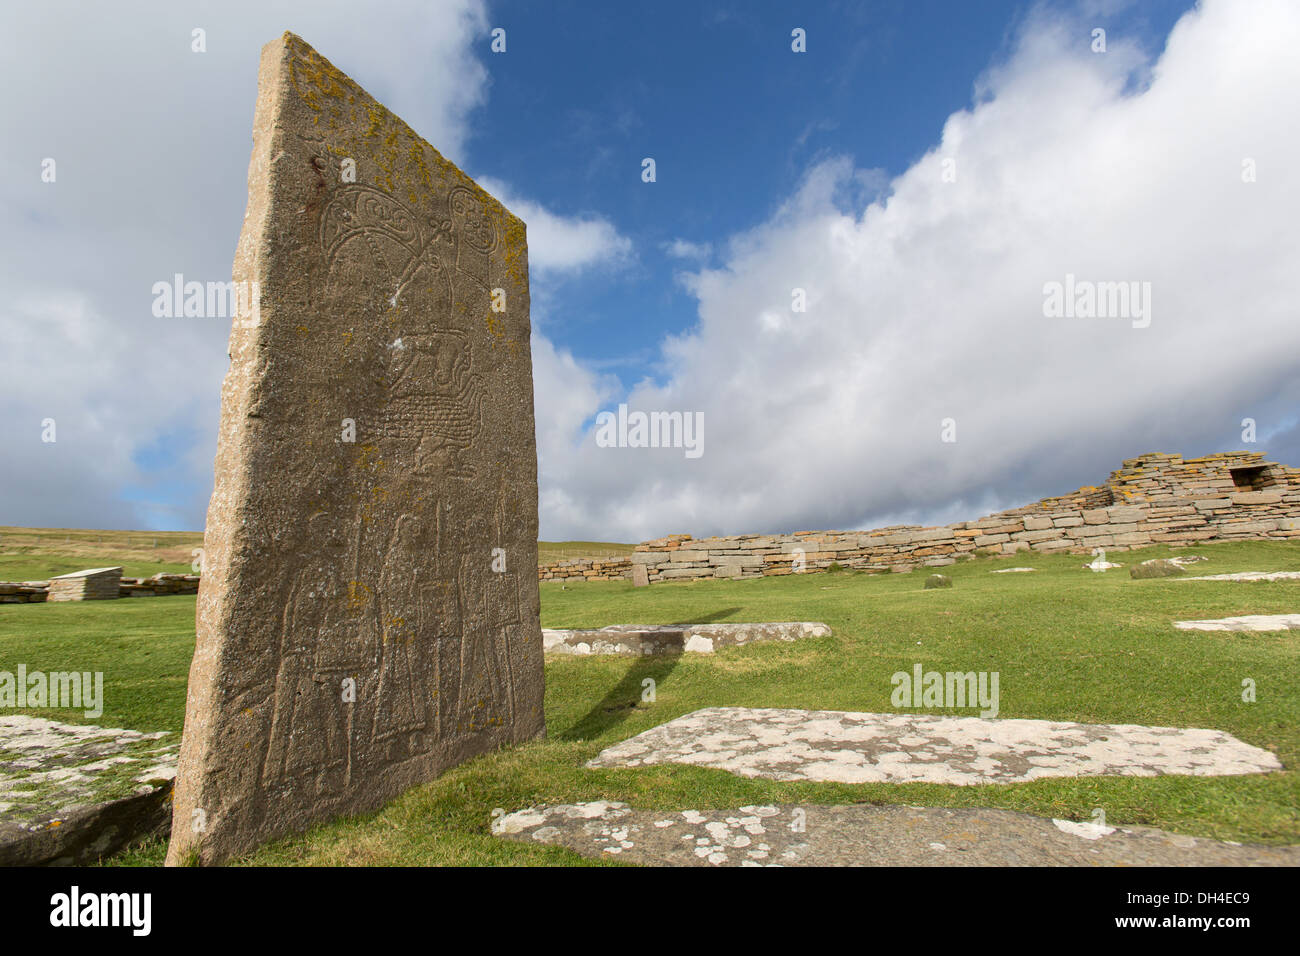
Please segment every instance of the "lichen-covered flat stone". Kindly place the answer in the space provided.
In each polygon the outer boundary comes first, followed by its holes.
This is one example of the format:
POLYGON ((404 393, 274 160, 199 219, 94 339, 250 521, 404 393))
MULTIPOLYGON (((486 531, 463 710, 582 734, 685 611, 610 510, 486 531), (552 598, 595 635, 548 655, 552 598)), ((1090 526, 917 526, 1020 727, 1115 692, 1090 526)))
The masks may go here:
POLYGON ((1245 631, 1264 632, 1300 629, 1300 614, 1280 614, 1276 615, 1249 615, 1216 619, 1180 621, 1174 622, 1174 626, 1181 630, 1220 631, 1245 631))
POLYGON ((587 803, 536 807, 496 816, 491 831, 504 839, 564 847, 581 855, 643 865, 700 866, 1300 866, 1300 848, 1234 844, 1142 827, 1113 827, 1087 822, 1048 819, 1006 810, 930 808, 897 805, 869 806, 770 805, 718 810, 661 811, 633 809, 622 803, 599 801, 587 803))
POLYGON ((688 625, 613 625, 597 629, 543 629, 543 643, 547 653, 576 655, 609 654, 635 656, 689 652, 712 653, 720 648, 769 641, 795 641, 803 638, 830 636, 831 630, 827 625, 817 622, 769 622, 765 623, 712 623, 688 625))
POLYGON ((166 833, 171 814, 170 801, 179 741, 175 734, 69 724, 20 714, 0 715, 0 866, 91 863, 137 840, 166 833))
POLYGON ((1218 730, 1093 724, 1040 720, 725 707, 697 710, 603 750, 587 767, 631 767, 676 763, 727 770, 745 777, 850 783, 919 782, 965 785, 1018 782, 1050 777, 1112 774, 1134 776, 1255 774, 1283 769, 1278 757, 1218 730))

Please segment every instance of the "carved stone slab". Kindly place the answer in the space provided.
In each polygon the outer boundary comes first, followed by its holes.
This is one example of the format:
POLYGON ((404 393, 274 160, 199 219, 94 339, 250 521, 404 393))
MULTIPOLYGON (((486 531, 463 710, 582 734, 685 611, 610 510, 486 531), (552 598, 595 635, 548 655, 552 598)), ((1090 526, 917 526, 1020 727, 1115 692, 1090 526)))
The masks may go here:
POLYGON ((319 821, 367 810, 475 755, 544 734, 542 652, 536 567, 537 493, 525 227, 521 221, 301 39, 287 33, 262 50, 247 210, 234 268, 236 288, 251 290, 232 326, 204 563, 168 863, 216 863, 319 821))

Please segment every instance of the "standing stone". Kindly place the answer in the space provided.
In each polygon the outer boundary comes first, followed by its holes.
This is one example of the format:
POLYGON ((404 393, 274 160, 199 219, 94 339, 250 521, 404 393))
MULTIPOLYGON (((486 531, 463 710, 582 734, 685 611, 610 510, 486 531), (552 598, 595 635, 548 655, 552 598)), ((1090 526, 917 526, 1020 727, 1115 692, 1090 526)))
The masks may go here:
POLYGON ((643 587, 649 585, 648 570, 646 566, 642 564, 633 564, 631 570, 632 580, 634 587, 643 587))
POLYGON ((543 735, 543 679, 537 572, 537 491, 525 225, 300 38, 287 33, 262 50, 246 216, 234 266, 235 290, 252 290, 232 326, 204 563, 168 863, 216 863, 329 818, 370 810, 476 754, 543 735))

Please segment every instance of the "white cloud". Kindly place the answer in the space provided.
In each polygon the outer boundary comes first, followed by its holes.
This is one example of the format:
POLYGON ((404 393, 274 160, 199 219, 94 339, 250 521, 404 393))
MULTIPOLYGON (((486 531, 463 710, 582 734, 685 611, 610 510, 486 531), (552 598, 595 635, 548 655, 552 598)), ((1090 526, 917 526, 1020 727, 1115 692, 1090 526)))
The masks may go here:
POLYGON ((675 237, 672 241, 661 244, 664 251, 669 257, 680 259, 707 260, 712 252, 711 243, 699 243, 675 237))
POLYGON ((631 240, 621 235, 609 221, 596 215, 565 216, 546 208, 542 204, 515 196, 508 185, 488 177, 477 177, 479 184, 497 198, 513 213, 526 223, 530 270, 543 276, 576 272, 595 265, 618 265, 631 257, 633 246, 631 240))
POLYGON ((7 351, 24 359, 7 366, 3 401, 5 460, 3 491, 8 519, 36 526, 138 528, 176 509, 187 518, 205 512, 210 486, 203 482, 189 491, 166 486, 212 470, 210 445, 204 442, 205 460, 195 461, 185 454, 168 469, 141 460, 163 437, 179 433, 189 440, 196 421, 215 426, 220 390, 196 394, 194 380, 219 383, 226 364, 224 352, 194 347, 200 340, 198 319, 166 331, 167 320, 156 320, 154 334, 127 335, 84 297, 72 293, 9 302, 0 316, 0 335, 7 351), (157 503, 141 503, 122 497, 126 485, 163 485, 157 503))
POLYGON ((485 100, 487 73, 475 56, 475 43, 486 42, 486 15, 481 0, 451 0, 437 4, 377 1, 344 15, 333 5, 230 2, 197 11, 175 4, 144 4, 124 30, 122 11, 109 4, 7 4, 0 13, 0 83, 24 94, 10 99, 0 117, 0 212, 9 228, 0 233, 0 342, 5 343, 0 391, 0 445, 6 449, 0 476, 0 523, 140 527, 159 521, 200 528, 208 499, 229 323, 218 320, 157 320, 151 316, 152 284, 178 272, 199 280, 227 280, 245 206, 247 170, 260 47, 290 26, 453 160, 462 163, 470 112, 485 100), (40 162, 47 156, 56 160, 57 182, 42 184, 40 162), (56 418, 58 442, 42 444, 40 421, 56 418), (190 52, 191 29, 206 29, 207 53, 190 52))
POLYGON ((705 455, 691 462, 680 451, 596 448, 589 429, 576 453, 551 458, 543 470, 543 535, 631 540, 672 532, 753 532, 967 517, 1102 478, 1123 457, 1155 450, 1191 452, 1224 444, 1246 414, 1265 422, 1293 414, 1300 392, 1300 324, 1295 317, 1295 263, 1300 260, 1300 179, 1293 172, 1300 145, 1300 85, 1300 8, 1284 0, 1246 4, 1210 0, 1181 20, 1154 64, 1112 33, 1104 56, 1089 51, 1087 25, 1039 12, 1028 20, 1013 56, 981 79, 973 108, 949 116, 937 146, 894 180, 886 198, 846 205, 865 177, 847 157, 821 162, 769 222, 733 239, 724 265, 688 278, 699 303, 699 326, 663 344, 671 378, 635 387, 628 399, 633 408, 705 412, 705 455), (1123 319, 1046 319, 1042 286, 1069 273, 1086 279, 1152 282, 1153 322, 1144 330, 1123 319), (791 289, 807 289, 808 312, 791 313, 791 289), (940 442, 940 421, 957 419, 958 442, 940 442), (1244 158, 1257 162, 1258 182, 1242 183, 1244 158), (957 182, 944 182, 944 159, 955 159, 957 182))

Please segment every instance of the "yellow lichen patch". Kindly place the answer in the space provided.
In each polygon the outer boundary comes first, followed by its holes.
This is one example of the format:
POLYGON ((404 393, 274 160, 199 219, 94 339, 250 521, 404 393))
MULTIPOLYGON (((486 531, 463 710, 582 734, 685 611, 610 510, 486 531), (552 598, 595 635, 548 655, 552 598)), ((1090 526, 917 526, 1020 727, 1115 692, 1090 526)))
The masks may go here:
POLYGON ((508 214, 504 214, 498 228, 503 238, 505 267, 508 277, 521 289, 527 289, 526 225, 518 218, 508 214))
POLYGON ((319 111, 325 108, 321 97, 342 100, 350 88, 356 91, 360 90, 354 82, 303 41, 292 34, 285 33, 286 46, 296 55, 289 65, 291 81, 304 102, 313 109, 319 111))
POLYGON ((373 595, 373 589, 364 583, 355 580, 348 583, 348 610, 353 611, 363 610, 369 603, 373 595))
POLYGON ((379 456, 379 449, 374 444, 363 444, 356 447, 357 465, 364 469, 376 472, 382 471, 386 464, 379 456))

